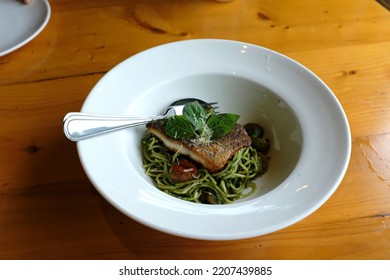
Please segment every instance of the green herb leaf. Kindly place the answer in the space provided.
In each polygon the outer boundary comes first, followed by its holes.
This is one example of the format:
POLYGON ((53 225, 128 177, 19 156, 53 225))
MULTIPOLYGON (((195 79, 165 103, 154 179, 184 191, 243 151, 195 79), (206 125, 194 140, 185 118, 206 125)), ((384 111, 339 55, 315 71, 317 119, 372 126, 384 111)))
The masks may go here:
POLYGON ((198 101, 193 101, 195 102, 187 103, 183 110, 183 114, 192 124, 195 128, 197 130, 201 132, 202 131, 207 119, 208 115, 206 109, 201 106, 198 101))
POLYGON ((199 104, 199 102, 195 101, 185 105, 182 116, 176 116, 169 118, 165 126, 165 131, 167 135, 175 139, 193 139, 193 143, 208 143, 225 135, 233 129, 239 119, 239 115, 233 114, 221 114, 215 115, 213 111, 208 112, 204 107, 199 104))
POLYGON ((219 138, 227 134, 233 129, 237 122, 239 118, 239 116, 240 115, 224 113, 226 114, 221 114, 213 115, 207 120, 207 124, 208 128, 212 131, 212 135, 211 139, 214 140, 219 138))
POLYGON ((172 138, 177 139, 190 139, 195 137, 196 135, 193 127, 190 121, 184 116, 174 116, 170 118, 169 118, 165 126, 165 133, 172 138))

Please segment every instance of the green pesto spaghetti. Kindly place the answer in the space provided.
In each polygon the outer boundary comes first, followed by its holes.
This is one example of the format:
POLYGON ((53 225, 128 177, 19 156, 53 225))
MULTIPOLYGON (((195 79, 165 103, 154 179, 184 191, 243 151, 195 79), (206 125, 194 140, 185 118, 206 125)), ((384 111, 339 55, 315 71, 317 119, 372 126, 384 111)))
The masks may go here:
POLYGON ((170 173, 171 168, 183 157, 178 153, 174 153, 168 150, 160 140, 152 134, 147 133, 142 140, 143 156, 143 163, 146 174, 153 180, 157 188, 170 195, 184 200, 198 203, 217 204, 228 204, 233 202, 238 199, 247 197, 253 194, 256 189, 256 185, 253 181, 254 178, 266 172, 267 168, 267 159, 254 148, 250 146, 242 148, 236 152, 229 161, 224 169, 216 173, 209 173, 205 168, 199 167, 195 176, 184 182, 174 182, 170 173))

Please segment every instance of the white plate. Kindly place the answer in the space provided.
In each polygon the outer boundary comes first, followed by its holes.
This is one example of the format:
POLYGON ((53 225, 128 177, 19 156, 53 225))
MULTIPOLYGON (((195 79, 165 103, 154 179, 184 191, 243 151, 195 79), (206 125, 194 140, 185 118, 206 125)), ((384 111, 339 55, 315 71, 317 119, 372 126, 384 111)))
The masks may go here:
POLYGON ((272 144, 271 159, 268 172, 256 181, 260 188, 251 198, 228 205, 201 205, 174 198, 158 190, 143 172, 140 141, 145 131, 144 127, 132 128, 81 141, 77 145, 82 164, 90 180, 101 194, 115 207, 130 217, 157 230, 185 237, 212 240, 226 240, 247 238, 267 234, 294 224, 318 209, 334 192, 343 178, 348 165, 351 148, 351 140, 348 122, 344 112, 334 94, 317 76, 300 64, 285 56, 268 49, 246 43, 222 40, 189 40, 164 45, 145 51, 126 60, 107 73, 92 90, 82 107, 83 112, 110 114, 149 115, 161 112, 174 100, 187 97, 197 97, 207 101, 219 101, 222 111, 241 114, 240 123, 254 121, 262 124, 272 144))
POLYGON ((28 5, 23 4, 16 0, 0 0, 0 56, 5 55, 23 46, 37 36, 45 27, 49 20, 51 12, 50 6, 47 0, 34 0, 28 5))

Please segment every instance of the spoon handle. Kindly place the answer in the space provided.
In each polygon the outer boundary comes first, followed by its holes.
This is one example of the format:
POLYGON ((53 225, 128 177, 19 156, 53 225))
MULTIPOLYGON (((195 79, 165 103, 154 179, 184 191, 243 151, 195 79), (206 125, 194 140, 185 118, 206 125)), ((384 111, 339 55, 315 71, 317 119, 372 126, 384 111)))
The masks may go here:
POLYGON ((136 126, 143 125, 153 120, 161 118, 160 116, 129 117, 121 116, 104 115, 83 113, 76 112, 72 112, 67 114, 64 118, 63 122, 64 132, 66 136, 69 140, 76 141, 82 140, 87 138, 108 132, 136 126))

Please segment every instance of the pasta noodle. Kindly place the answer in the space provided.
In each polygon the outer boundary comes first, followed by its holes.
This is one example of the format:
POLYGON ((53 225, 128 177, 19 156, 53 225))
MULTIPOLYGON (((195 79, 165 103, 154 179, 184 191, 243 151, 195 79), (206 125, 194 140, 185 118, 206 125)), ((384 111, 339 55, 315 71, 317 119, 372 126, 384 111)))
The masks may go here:
POLYGON ((178 161, 179 154, 171 152, 164 146, 160 140, 148 132, 142 140, 143 152, 143 163, 146 174, 152 178, 158 189, 175 197, 185 200, 198 203, 207 203, 226 204, 231 203, 238 199, 250 196, 256 189, 256 185, 252 180, 261 173, 265 173, 266 165, 265 159, 252 147, 245 147, 236 152, 225 168, 220 172, 211 174, 204 168, 198 169, 197 176, 189 181, 181 183, 175 183, 171 181, 169 174, 170 167, 178 161))

